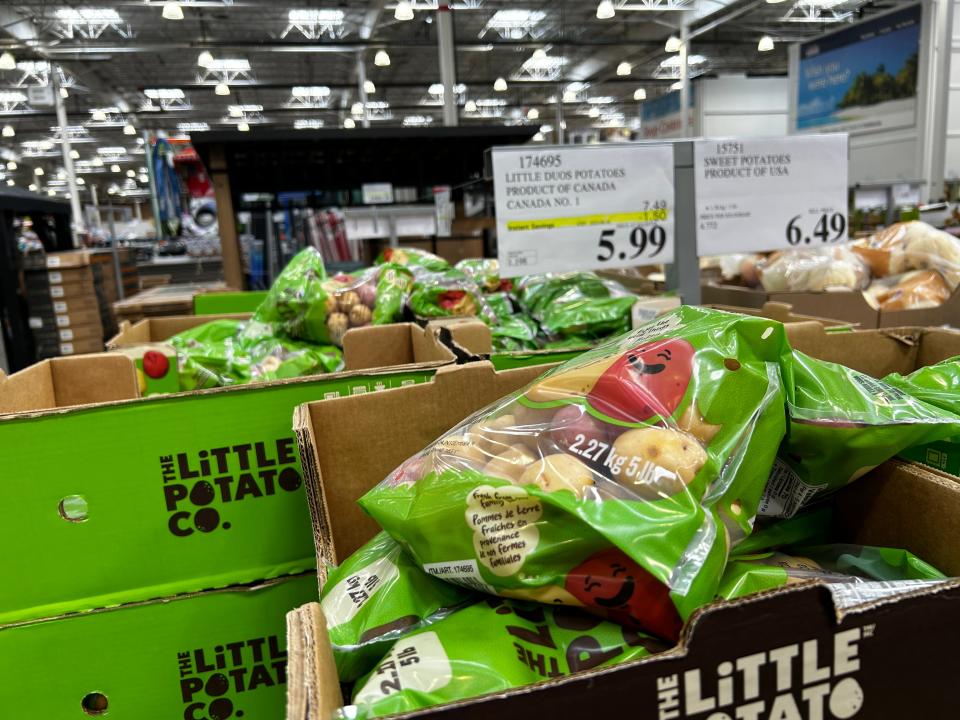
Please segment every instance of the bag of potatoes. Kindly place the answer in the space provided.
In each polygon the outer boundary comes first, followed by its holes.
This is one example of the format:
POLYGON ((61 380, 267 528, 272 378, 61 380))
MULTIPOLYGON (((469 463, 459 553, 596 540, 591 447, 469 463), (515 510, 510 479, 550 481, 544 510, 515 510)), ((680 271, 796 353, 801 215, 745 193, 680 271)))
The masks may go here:
POLYGON ((474 415, 402 465, 359 501, 363 507, 428 573, 494 595, 581 607, 634 629, 674 640, 691 611, 714 598, 732 544, 748 535, 785 426, 784 393, 777 367, 789 350, 781 324, 767 320, 685 305, 550 371, 529 386, 474 415))

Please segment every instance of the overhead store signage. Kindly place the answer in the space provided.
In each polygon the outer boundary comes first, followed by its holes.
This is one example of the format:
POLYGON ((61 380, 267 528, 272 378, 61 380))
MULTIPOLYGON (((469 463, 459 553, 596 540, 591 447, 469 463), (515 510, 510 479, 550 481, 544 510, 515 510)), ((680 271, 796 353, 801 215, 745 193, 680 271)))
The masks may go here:
POLYGON ((853 134, 913 126, 917 117, 917 92, 922 8, 919 4, 852 26, 799 46, 795 128, 799 131, 818 131, 843 130, 853 134))
POLYGON ((847 239, 848 142, 845 134, 752 139, 719 139, 694 141, 694 158, 698 255, 706 256, 740 252, 750 252, 827 246, 847 239))
POLYGON ((620 144, 604 146, 526 146, 493 148, 493 167, 500 269, 504 277, 535 273, 627 267, 655 263, 672 263, 674 256, 674 191, 673 148, 668 145, 642 144, 620 144))
POLYGON ((394 202, 394 192, 392 184, 388 183, 370 183, 361 185, 362 199, 363 204, 389 204, 394 202))

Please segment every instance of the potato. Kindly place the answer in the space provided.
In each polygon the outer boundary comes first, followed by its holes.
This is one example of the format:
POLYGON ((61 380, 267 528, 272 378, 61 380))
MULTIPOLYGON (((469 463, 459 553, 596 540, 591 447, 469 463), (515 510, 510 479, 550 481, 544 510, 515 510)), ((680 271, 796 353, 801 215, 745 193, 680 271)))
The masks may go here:
POLYGON ((672 496, 684 490, 706 462, 707 454, 696 438, 689 434, 672 428, 648 427, 626 431, 613 444, 614 453, 622 459, 622 464, 614 475, 614 479, 643 498, 652 500, 672 496))
POLYGON ((573 492, 578 498, 583 497, 585 489, 594 485, 593 473, 587 465, 571 455, 564 453, 556 453, 547 456, 528 466, 520 477, 519 485, 536 484, 547 492, 566 490, 573 492))
POLYGON ((507 450, 490 460, 484 467, 482 473, 516 482, 530 464, 536 461, 537 457, 529 448, 521 444, 515 444, 507 450))

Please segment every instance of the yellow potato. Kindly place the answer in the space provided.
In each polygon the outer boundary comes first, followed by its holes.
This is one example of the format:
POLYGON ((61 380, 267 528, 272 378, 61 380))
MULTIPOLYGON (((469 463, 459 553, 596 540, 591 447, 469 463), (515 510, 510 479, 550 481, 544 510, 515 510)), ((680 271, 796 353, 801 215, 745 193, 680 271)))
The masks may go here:
POLYGON ((572 492, 578 497, 582 497, 586 488, 594 485, 593 473, 587 465, 571 455, 564 453, 556 453, 547 456, 526 467, 519 480, 519 485, 536 484, 549 493, 567 489, 572 492))
POLYGON ((498 594, 505 597, 528 600, 546 604, 559 604, 567 606, 582 607, 583 603, 561 586, 549 585, 536 588, 498 589, 498 594))
POLYGON ((515 417, 511 414, 506 414, 495 418, 482 420, 470 426, 467 430, 467 434, 473 443, 483 450, 488 456, 495 456, 500 454, 516 443, 519 438, 518 434, 513 431, 516 421, 515 417))
POLYGON ((708 444, 719 431, 722 426, 709 423, 703 417, 695 402, 691 403, 678 421, 679 428, 692 435, 703 443, 708 444))
POLYGON ((430 468, 441 472, 448 467, 455 467, 465 462, 469 467, 476 468, 482 467, 490 458, 484 451, 475 444, 468 435, 451 435, 440 439, 434 446, 428 457, 430 468))
POLYGON ((521 444, 515 444, 507 450, 490 460, 483 468, 483 473, 515 482, 520 478, 527 466, 536 461, 537 457, 525 446, 521 444))
POLYGON ((623 459, 623 463, 614 479, 642 497, 652 499, 671 496, 683 490, 693 479, 707 459, 707 454, 696 438, 682 431, 660 427, 647 427, 624 432, 615 442, 613 448, 615 455, 623 459))
POLYGON ((551 375, 536 383, 525 393, 528 398, 535 402, 541 402, 586 396, 593 388, 600 376, 620 358, 616 353, 611 355, 569 370, 551 375))

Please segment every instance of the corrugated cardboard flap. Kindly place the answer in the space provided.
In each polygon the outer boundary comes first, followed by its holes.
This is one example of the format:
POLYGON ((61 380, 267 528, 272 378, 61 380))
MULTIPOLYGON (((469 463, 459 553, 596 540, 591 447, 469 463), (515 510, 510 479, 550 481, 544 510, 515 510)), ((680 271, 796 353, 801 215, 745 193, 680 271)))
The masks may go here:
POLYGON ((0 384, 0 414, 39 411, 83 405, 106 403, 139 398, 139 392, 135 364, 128 358, 120 354, 107 353, 48 359, 4 379, 0 384))

